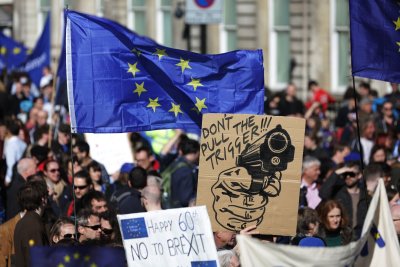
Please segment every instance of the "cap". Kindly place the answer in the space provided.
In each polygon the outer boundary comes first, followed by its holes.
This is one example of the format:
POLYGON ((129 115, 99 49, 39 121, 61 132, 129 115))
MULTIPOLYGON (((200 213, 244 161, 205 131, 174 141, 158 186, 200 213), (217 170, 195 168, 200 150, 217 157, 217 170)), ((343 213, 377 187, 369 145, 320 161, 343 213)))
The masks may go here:
POLYGON ((324 241, 321 238, 317 237, 305 237, 301 239, 299 243, 299 246, 304 247, 326 247, 326 245, 324 241))
POLYGON ((352 152, 344 158, 345 163, 356 161, 360 161, 361 159, 360 153, 356 152, 352 151, 354 152, 352 152))
POLYGON ((120 173, 128 173, 136 166, 132 163, 125 163, 121 166, 120 173))
POLYGON ((52 81, 52 76, 45 76, 41 78, 40 83, 40 88, 43 88, 49 85, 51 85, 52 81))
POLYGON ((23 76, 23 77, 20 78, 20 82, 22 85, 26 85, 30 83, 28 77, 23 76))

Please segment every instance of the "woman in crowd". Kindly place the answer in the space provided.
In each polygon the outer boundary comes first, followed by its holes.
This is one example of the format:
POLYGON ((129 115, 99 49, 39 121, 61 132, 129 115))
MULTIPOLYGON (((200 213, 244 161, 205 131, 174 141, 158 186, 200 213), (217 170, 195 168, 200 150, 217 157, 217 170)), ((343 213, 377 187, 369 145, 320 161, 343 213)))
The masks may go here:
POLYGON ((328 247, 338 246, 345 245, 351 242, 353 237, 352 229, 348 225, 349 220, 345 211, 341 203, 335 200, 328 200, 320 205, 319 210, 319 214, 321 222, 321 226, 319 228, 319 234, 325 241, 328 247))
POLYGON ((103 193, 105 193, 106 188, 101 178, 102 173, 101 172, 101 166, 96 161, 92 161, 87 167, 87 170, 89 174, 92 181, 94 190, 99 191, 103 193))

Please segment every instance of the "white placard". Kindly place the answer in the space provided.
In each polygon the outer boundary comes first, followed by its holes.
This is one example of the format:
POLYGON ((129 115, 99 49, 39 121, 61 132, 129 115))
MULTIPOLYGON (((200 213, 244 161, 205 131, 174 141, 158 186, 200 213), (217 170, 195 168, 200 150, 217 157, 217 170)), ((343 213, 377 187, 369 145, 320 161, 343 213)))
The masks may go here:
POLYGON ((99 133, 94 134, 90 133, 91 134, 85 134, 85 138, 88 143, 90 147, 90 156, 95 160, 104 165, 107 171, 110 175, 120 170, 123 163, 129 162, 129 163, 133 162, 133 155, 132 153, 128 135, 127 133, 97 134, 99 133))
POLYGON ((211 228, 211 224, 205 206, 199 206, 197 207, 173 209, 123 215, 117 215, 123 240, 128 266, 156 266, 191 267, 198 267, 202 266, 215 267, 219 266, 216 249, 211 228))
POLYGON ((221 23, 222 19, 222 0, 186 0, 186 7, 185 22, 189 24, 206 24, 221 23))

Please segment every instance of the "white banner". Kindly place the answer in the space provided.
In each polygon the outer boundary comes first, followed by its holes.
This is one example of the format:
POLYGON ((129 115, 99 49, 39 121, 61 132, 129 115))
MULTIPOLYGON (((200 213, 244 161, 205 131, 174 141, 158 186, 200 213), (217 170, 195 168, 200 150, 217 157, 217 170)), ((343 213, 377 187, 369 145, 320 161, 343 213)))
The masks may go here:
POLYGON ((202 266, 215 267, 219 266, 217 258, 217 254, 212 232, 209 218, 205 206, 198 207, 174 209, 124 215, 118 215, 118 221, 119 223, 128 264, 130 266, 153 266, 198 267, 202 266))
POLYGON ((125 163, 133 163, 133 155, 129 141, 128 133, 95 134, 91 133, 86 133, 85 137, 90 147, 90 156, 95 160, 104 165, 107 171, 107 173, 111 175, 120 170, 121 166, 125 163))
POLYGON ((370 205, 363 227, 362 235, 360 239, 345 246, 328 248, 301 247, 268 243, 263 243, 256 239, 245 236, 237 236, 240 249, 241 262, 243 267, 256 266, 357 266, 398 266, 400 262, 400 251, 399 244, 390 212, 388 200, 383 181, 380 181, 370 205))

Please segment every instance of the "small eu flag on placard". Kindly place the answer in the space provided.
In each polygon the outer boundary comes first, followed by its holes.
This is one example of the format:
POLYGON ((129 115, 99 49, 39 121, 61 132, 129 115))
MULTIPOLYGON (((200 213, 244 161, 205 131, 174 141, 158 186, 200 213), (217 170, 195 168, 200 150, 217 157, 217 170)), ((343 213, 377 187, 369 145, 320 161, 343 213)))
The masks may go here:
POLYGON ((217 264, 215 260, 210 260, 212 261, 192 261, 191 263, 191 267, 217 267, 217 264))
POLYGON ((128 239, 132 239, 148 237, 148 234, 146 225, 144 217, 140 217, 140 218, 127 219, 121 220, 121 226, 123 237, 126 241, 128 239))

